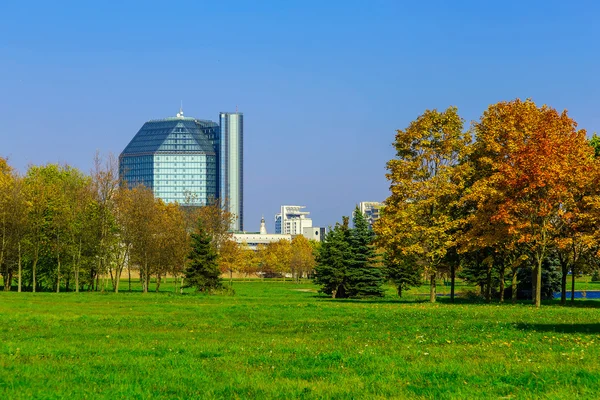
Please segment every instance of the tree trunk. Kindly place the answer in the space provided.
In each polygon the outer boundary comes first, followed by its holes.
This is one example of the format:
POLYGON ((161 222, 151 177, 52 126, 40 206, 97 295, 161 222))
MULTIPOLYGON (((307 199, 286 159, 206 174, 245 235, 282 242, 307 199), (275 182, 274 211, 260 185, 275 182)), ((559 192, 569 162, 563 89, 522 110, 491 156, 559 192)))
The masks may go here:
POLYGON ((541 306, 541 290, 542 286, 541 282, 542 272, 542 264, 543 260, 540 256, 537 263, 535 277, 536 275, 536 283, 535 288, 534 303, 537 309, 541 306))
POLYGON ((181 277, 180 286, 180 294, 183 294, 184 284, 184 276, 181 277))
POLYGON ((436 301, 436 274, 434 271, 430 276, 430 301, 431 303, 435 303, 436 301))
POLYGON ((60 269, 61 265, 60 258, 59 240, 59 236, 57 236, 57 280, 56 293, 59 293, 60 291, 60 269))
POLYGON ((75 268, 75 279, 76 293, 79 293, 79 276, 80 264, 81 256, 82 240, 80 236, 76 265, 75 268))
POLYGON ((22 272, 21 253, 21 242, 19 239, 18 246, 18 275, 19 273, 18 280, 18 292, 21 292, 22 290, 22 272))
POLYGON ((36 278, 36 268, 38 260, 39 254, 39 245, 37 245, 35 250, 34 253, 34 258, 32 268, 32 292, 36 293, 36 283, 37 285, 36 278))
POLYGON ((574 302, 575 298, 575 283, 576 269, 574 264, 572 268, 572 272, 571 293, 571 302, 574 302))
POLYGON ((397 286, 397 291, 398 297, 400 297, 401 299, 402 295, 402 285, 400 284, 398 285, 397 286))
POLYGON ((518 268, 514 268, 512 272, 511 293, 512 291, 511 296, 512 304, 515 304, 517 300, 517 293, 518 289, 517 284, 518 286, 517 280, 517 276, 518 268))
POLYGON ((148 267, 148 263, 146 259, 144 262, 144 267, 143 286, 143 293, 148 293, 149 280, 148 267))
POLYGON ((232 271, 231 269, 229 270, 230 280, 229 278, 230 282, 229 281, 230 285, 231 287, 232 285, 232 271))
POLYGON ((562 271, 561 280, 561 297, 560 304, 564 306, 565 304, 566 306, 566 298, 567 282, 568 270, 568 266, 566 262, 564 263, 561 262, 561 273, 562 271))
POLYGON ((500 303, 504 303, 505 280, 505 268, 503 265, 500 270, 500 274, 499 278, 500 282, 500 303))
POLYGON ((131 291, 131 266, 129 263, 128 268, 128 289, 130 293, 131 291))
POLYGON ((157 277, 156 291, 158 294, 159 290, 161 283, 161 274, 159 273, 158 272, 157 277))
POLYGON ((450 298, 452 303, 454 303, 455 299, 455 278, 456 272, 454 263, 452 263, 451 268, 451 281, 450 298))
POLYGON ((491 302, 491 297, 492 277, 492 272, 493 264, 489 263, 487 268, 486 277, 486 281, 485 298, 487 302, 491 302))

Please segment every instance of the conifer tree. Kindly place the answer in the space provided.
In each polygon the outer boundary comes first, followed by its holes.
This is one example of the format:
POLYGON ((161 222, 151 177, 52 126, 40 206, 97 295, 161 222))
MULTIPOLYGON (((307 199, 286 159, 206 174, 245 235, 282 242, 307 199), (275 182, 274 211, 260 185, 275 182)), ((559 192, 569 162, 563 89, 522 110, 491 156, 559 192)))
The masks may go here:
POLYGON ((186 282, 186 287, 194 287, 196 290, 204 292, 221 288, 220 272, 217 260, 217 253, 212 243, 212 238, 205 230, 201 222, 199 220, 197 231, 191 235, 192 243, 192 250, 188 257, 189 264, 185 272, 186 282))
POLYGON ((326 235, 325 240, 319 250, 317 266, 315 268, 315 283, 321 286, 321 292, 331 295, 334 298, 343 298, 348 297, 347 283, 347 272, 351 256, 351 252, 349 242, 350 231, 348 225, 348 217, 343 217, 343 224, 337 223, 335 227, 326 235))
POLYGON ((373 265, 375 258, 375 253, 373 245, 374 235, 358 206, 357 206, 354 212, 353 219, 354 228, 350 230, 349 241, 351 256, 347 271, 348 289, 348 295, 351 297, 362 297, 383 296, 383 275, 381 269, 373 265))

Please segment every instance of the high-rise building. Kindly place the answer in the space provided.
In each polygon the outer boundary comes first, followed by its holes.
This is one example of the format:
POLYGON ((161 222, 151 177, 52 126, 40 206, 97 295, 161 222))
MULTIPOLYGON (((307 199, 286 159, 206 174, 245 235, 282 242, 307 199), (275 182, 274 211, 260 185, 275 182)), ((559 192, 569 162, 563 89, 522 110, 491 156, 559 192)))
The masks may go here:
POLYGON ((243 120, 243 114, 237 112, 233 113, 221 112, 219 120, 220 130, 220 166, 219 177, 220 181, 219 196, 229 211, 236 217, 231 227, 232 231, 243 231, 243 120))
POLYGON ((178 202, 182 204, 205 205, 210 199, 219 197, 218 184, 218 156, 213 144, 219 144, 220 128, 215 122, 184 117, 182 109, 176 117, 147 121, 122 152, 119 158, 119 167, 120 177, 130 188, 141 184, 153 190, 155 196, 167 202, 178 202))
POLYGON ((380 215, 380 211, 383 206, 383 203, 377 202, 359 202, 359 208, 361 212, 364 216, 368 223, 370 228, 372 228, 374 222, 379 219, 380 215))
POLYGON ((281 212, 275 215, 275 234, 284 234, 299 235, 304 233, 303 229, 305 228, 312 227, 312 219, 307 216, 311 213, 301 210, 305 208, 305 206, 295 206, 285 205, 281 207, 281 212))

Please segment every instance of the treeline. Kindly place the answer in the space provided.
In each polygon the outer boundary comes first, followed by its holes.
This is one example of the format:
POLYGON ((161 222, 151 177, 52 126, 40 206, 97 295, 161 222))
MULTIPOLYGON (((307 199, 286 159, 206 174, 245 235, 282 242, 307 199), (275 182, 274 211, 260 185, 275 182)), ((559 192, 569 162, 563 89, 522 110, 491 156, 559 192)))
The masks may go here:
POLYGON ((590 141, 565 110, 561 113, 548 106, 539 107, 530 99, 493 104, 466 130, 456 108, 451 107, 444 111, 427 110, 404 130, 398 130, 395 139, 396 157, 387 163, 391 194, 386 201, 382 216, 374 228, 379 246, 385 250, 385 270, 400 290, 419 284, 423 275, 429 277, 432 303, 436 298, 435 280, 443 274, 451 279, 454 295, 454 278, 458 275, 480 286, 482 295, 489 300, 496 296, 504 302, 505 294, 515 300, 520 296, 531 296, 538 307, 543 295, 552 296, 552 276, 559 276, 563 305, 566 299, 568 274, 572 275, 572 286, 577 273, 598 268, 600 206, 599 165, 600 140, 596 135, 590 141))
POLYGON ((216 255, 216 264, 219 272, 232 274, 236 272, 257 276, 290 274, 297 279, 310 273, 314 266, 314 245, 300 235, 290 243, 284 241, 261 247, 256 253, 249 250, 247 245, 234 243, 228 228, 234 217, 223 208, 218 199, 203 207, 166 203, 154 197, 151 190, 142 186, 131 189, 119 184, 117 160, 111 156, 104 160, 97 156, 91 174, 85 174, 73 167, 50 164, 43 166, 31 166, 23 176, 10 167, 6 159, 0 158, 0 272, 6 290, 49 291, 112 290, 118 293, 124 272, 131 291, 132 275, 140 280, 144 292, 148 292, 152 278, 157 292, 166 276, 174 277, 175 290, 186 286, 185 277, 195 272, 190 270, 193 234, 206 234, 216 255))

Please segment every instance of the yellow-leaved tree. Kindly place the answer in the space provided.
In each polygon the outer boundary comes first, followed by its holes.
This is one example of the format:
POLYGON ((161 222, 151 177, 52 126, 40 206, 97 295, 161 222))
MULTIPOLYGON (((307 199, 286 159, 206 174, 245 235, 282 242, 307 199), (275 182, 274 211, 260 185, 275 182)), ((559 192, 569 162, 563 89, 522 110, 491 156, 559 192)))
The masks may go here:
POLYGON ((384 248, 388 257, 403 257, 417 263, 430 279, 430 302, 436 302, 436 278, 439 267, 445 258, 449 249, 455 246, 458 222, 453 214, 463 186, 462 180, 457 178, 457 168, 468 149, 470 135, 463 131, 463 121, 458 114, 457 107, 449 107, 446 111, 427 110, 404 130, 398 130, 395 139, 396 157, 388 162, 387 167, 391 193, 385 202, 385 206, 382 217, 375 225, 375 231, 378 236, 379 245, 384 248))

